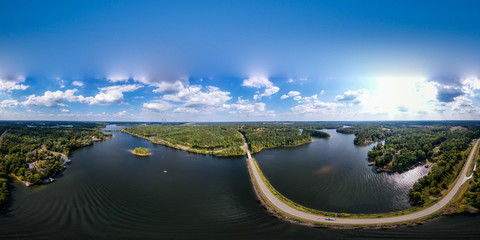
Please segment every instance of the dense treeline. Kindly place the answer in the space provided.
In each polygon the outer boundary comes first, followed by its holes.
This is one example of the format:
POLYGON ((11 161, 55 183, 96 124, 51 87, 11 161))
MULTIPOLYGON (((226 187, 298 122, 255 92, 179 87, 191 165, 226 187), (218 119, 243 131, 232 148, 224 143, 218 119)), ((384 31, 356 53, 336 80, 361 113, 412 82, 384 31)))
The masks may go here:
MULTIPOLYGON (((228 156, 245 155, 246 153, 243 147, 243 139, 239 131, 244 135, 250 148, 253 153, 258 152, 263 148, 267 148, 297 145, 311 141, 311 135, 318 137, 328 137, 329 135, 320 131, 308 130, 301 133, 299 128, 291 124, 272 123, 262 124, 253 123, 238 124, 220 123, 209 125, 184 125, 180 126, 164 125, 145 125, 123 129, 122 131, 136 136, 145 138, 153 142, 189 151, 220 156, 228 156)), ((313 129, 315 127, 308 125, 313 129)))
POLYGON ((331 136, 327 133, 322 131, 316 130, 308 130, 304 129, 303 132, 306 134, 308 134, 313 137, 322 138, 328 138, 331 136))
POLYGON ((286 146, 293 146, 305 143, 311 142, 312 139, 309 133, 305 131, 301 133, 300 129, 288 124, 251 124, 247 125, 243 125, 240 130, 244 135, 252 153, 260 152, 264 148, 270 148, 286 146))
POLYGON ((183 126, 161 125, 144 125, 135 127, 123 129, 122 131, 130 134, 148 139, 156 143, 164 144, 169 146, 199 153, 212 154, 220 156, 227 156, 244 155, 245 151, 241 147, 243 144, 243 139, 235 125, 221 125, 199 126, 183 126))
POLYGON ((16 127, 14 128, 10 128, 5 135, 1 146, 0 147, 0 153, 5 154, 13 154, 17 153, 23 155, 34 150, 39 148, 43 145, 45 145, 46 149, 51 151, 60 152, 66 154, 75 149, 92 144, 96 140, 102 140, 107 138, 107 135, 99 131, 92 129, 70 127, 66 128, 50 128, 16 127))
MULTIPOLYGON (((465 194, 462 200, 462 205, 467 205, 476 209, 477 210, 471 211, 468 212, 478 212, 480 208, 480 175, 477 170, 473 172, 473 177, 471 180, 470 185, 468 190, 465 194)), ((466 212, 467 208, 463 206, 461 206, 461 210, 458 212, 466 212)), ((477 163, 476 161, 477 167, 480 163, 480 159, 477 159, 477 163)))
POLYGON ((7 176, 5 168, 4 170, 4 165, 0 163, 0 212, 3 210, 6 205, 8 201, 8 197, 7 180, 7 176))
POLYGON ((349 134, 355 134, 354 143, 356 145, 365 145, 374 142, 382 140, 387 136, 385 134, 389 135, 388 134, 388 130, 384 131, 384 130, 381 126, 375 125, 365 125, 367 126, 349 127, 339 127, 336 131, 340 133, 349 134))
MULTIPOLYGON (((457 122, 440 123, 436 122, 392 122, 379 124, 375 123, 359 123, 354 126, 338 128, 337 132, 356 135, 354 142, 356 145, 364 144, 385 139, 385 144, 379 143, 368 153, 369 160, 372 161, 378 170, 386 169, 392 171, 398 171, 406 169, 421 162, 427 161, 432 166, 429 174, 419 179, 418 181, 409 192, 410 203, 414 206, 420 206, 433 201, 442 195, 443 191, 447 190, 449 186, 454 180, 463 165, 468 153, 468 149, 472 140, 480 136, 480 128, 469 122, 463 125, 457 125, 457 122)), ((476 192, 477 188, 473 186, 471 190, 466 196, 467 202, 473 206, 473 199, 477 198, 476 192)))
POLYGON ((17 124, 8 125, 4 123, 0 128, 0 134, 4 133, 0 140, 0 205, 4 205, 8 199, 8 193, 6 185, 6 175, 12 174, 19 179, 33 183, 40 183, 46 178, 54 176, 60 169, 63 165, 62 160, 62 154, 68 155, 69 152, 77 148, 90 145, 95 141, 106 139, 108 136, 94 129, 98 128, 99 124, 85 124, 95 128, 81 128, 72 126, 64 127, 55 125, 47 127, 34 127, 32 126, 28 127, 17 124), (30 162, 33 167, 28 167, 30 162))
POLYGON ((370 161, 374 161, 377 168, 385 167, 391 170, 402 170, 423 161, 427 160, 432 162, 441 161, 448 161, 453 153, 449 152, 450 156, 442 155, 446 149, 452 149, 451 146, 455 146, 455 150, 463 151, 468 147, 471 140, 475 135, 475 131, 468 131, 464 130, 452 131, 447 127, 433 127, 431 128, 392 128, 389 134, 385 141, 385 146, 379 144, 372 149, 368 154, 370 161))
POLYGON ((409 194, 411 204, 415 206, 420 206, 441 196, 441 192, 447 189, 449 185, 453 182, 468 155, 468 151, 466 151, 472 139, 468 135, 466 131, 462 131, 463 133, 459 132, 458 138, 450 138, 441 143, 438 152, 431 160, 435 162, 430 172, 425 176, 419 179, 417 183, 415 183, 409 194))

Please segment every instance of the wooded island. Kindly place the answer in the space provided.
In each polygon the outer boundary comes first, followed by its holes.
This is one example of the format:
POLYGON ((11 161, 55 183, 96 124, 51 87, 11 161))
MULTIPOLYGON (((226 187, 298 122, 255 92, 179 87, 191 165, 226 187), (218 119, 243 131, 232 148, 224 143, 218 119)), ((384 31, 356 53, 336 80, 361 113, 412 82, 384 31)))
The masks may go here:
POLYGON ((132 151, 131 151, 134 155, 141 156, 150 156, 151 154, 151 153, 148 149, 141 147, 137 147, 132 151))

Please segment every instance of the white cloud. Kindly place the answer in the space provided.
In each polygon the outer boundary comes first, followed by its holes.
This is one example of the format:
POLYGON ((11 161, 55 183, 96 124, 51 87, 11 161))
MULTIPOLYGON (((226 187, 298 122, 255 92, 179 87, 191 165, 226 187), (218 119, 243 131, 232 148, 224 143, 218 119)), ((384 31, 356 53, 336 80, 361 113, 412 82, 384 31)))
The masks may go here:
POLYGON ((56 78, 57 81, 60 86, 60 88, 65 88, 65 81, 64 80, 60 78, 56 78))
POLYGON ((341 103, 329 102, 323 102, 319 100, 318 99, 318 94, 316 94, 309 97, 302 97, 298 95, 293 98, 299 103, 298 105, 291 108, 291 111, 297 113, 317 113, 331 111, 338 107, 340 107, 345 106, 345 105, 341 103))
POLYGON ((17 100, 11 99, 7 100, 4 100, 0 102, 0 107, 4 108, 11 107, 15 107, 21 104, 21 102, 20 104, 17 100))
POLYGON ((202 91, 204 87, 197 85, 185 86, 184 87, 182 83, 182 88, 178 91, 174 93, 170 94, 165 94, 163 97, 164 100, 183 103, 183 104, 174 111, 179 112, 197 112, 203 109, 208 109, 215 108, 219 110, 223 108, 223 104, 227 101, 231 99, 230 92, 222 91, 218 88, 213 86, 207 86, 206 91, 202 91))
POLYGON ((251 77, 249 78, 244 80, 242 84, 242 86, 257 88, 265 88, 265 89, 264 93, 258 93, 253 96, 254 100, 261 100, 261 98, 267 96, 267 97, 272 95, 276 93, 281 89, 277 87, 273 85, 273 84, 268 78, 264 77, 251 77))
POLYGON ((298 96, 294 97, 294 100, 298 101, 300 103, 306 103, 310 102, 317 101, 318 97, 318 95, 316 94, 314 95, 313 95, 309 97, 304 97, 298 96))
POLYGON ((115 115, 118 116, 126 116, 128 114, 126 110, 119 112, 115 115))
POLYGON ((21 77, 18 77, 14 78, 0 78, 0 91, 9 91, 9 92, 13 90, 24 90, 28 88, 30 86, 21 84, 21 83, 25 81, 25 78, 21 77))
POLYGON ((132 92, 144 86, 136 84, 131 84, 129 85, 121 85, 99 88, 100 92, 94 97, 90 99, 88 99, 90 104, 99 104, 103 105, 108 104, 115 104, 122 103, 124 99, 124 97, 123 93, 126 92, 132 92))
MULTIPOLYGON (((250 113, 259 112, 264 112, 266 109, 266 104, 261 102, 250 103, 250 101, 239 97, 237 101, 237 103, 229 105, 230 107, 237 110, 237 112, 246 112, 250 113)), ((229 113, 234 113, 234 111, 233 111, 229 113)))
POLYGON ((80 87, 84 86, 84 83, 79 81, 74 81, 73 80, 72 85, 80 87))
POLYGON ((70 110, 62 108, 61 109, 60 108, 61 112, 65 113, 69 113, 70 111, 70 110))
POLYGON ((335 98, 336 101, 342 101, 349 102, 355 104, 366 103, 364 102, 368 101, 369 96, 369 92, 365 89, 359 89, 355 91, 349 90, 342 95, 337 95, 335 98))
POLYGON ((159 112, 163 112, 168 110, 175 106, 176 105, 172 104, 169 102, 161 100, 159 100, 159 101, 147 103, 144 103, 143 106, 144 110, 147 110, 159 112))
POLYGON ((460 96, 455 98, 455 101, 450 104, 451 109, 454 113, 461 114, 469 114, 475 112, 479 110, 479 108, 475 106, 474 105, 472 100, 464 96, 460 96))
POLYGON ((266 87, 266 88, 274 86, 273 85, 273 84, 268 78, 264 77, 251 77, 249 78, 244 80, 242 84, 242 86, 258 88, 266 87))
POLYGON ((74 95, 79 90, 74 89, 63 91, 58 90, 54 92, 50 91, 46 91, 43 96, 37 96, 33 94, 29 96, 26 101, 22 102, 23 105, 32 106, 41 106, 48 107, 63 106, 67 106, 62 102, 77 102, 93 104, 106 104, 121 103, 124 99, 123 92, 130 92, 142 87, 141 85, 132 84, 130 85, 122 85, 99 88, 100 92, 93 97, 85 97, 81 95, 74 95))
POLYGON ((43 96, 37 96, 34 94, 28 96, 27 100, 21 103, 28 106, 41 106, 48 107, 61 106, 65 106, 64 101, 75 102, 79 102, 77 101, 83 102, 88 101, 82 96, 75 96, 76 89, 69 90, 63 91, 58 90, 54 92, 46 91, 43 96))
POLYGON ((321 90, 320 94, 323 95, 325 92, 325 90, 321 90))
POLYGON ((300 84, 301 84, 306 81, 309 80, 305 77, 300 77, 299 79, 298 77, 296 81, 294 78, 289 78, 287 81, 287 83, 293 83, 300 82, 300 84))
POLYGON ((466 95, 467 93, 470 97, 474 97, 478 95, 475 92, 480 89, 480 79, 476 77, 469 77, 471 78, 466 78, 466 79, 462 81, 462 90, 463 90, 466 95))
POLYGON ((288 94, 285 94, 281 96, 281 99, 285 99, 290 97, 294 97, 300 95, 300 92, 296 91, 289 91, 288 94))
POLYGON ((183 82, 177 81, 173 83, 166 82, 162 82, 157 85, 158 87, 157 89, 153 90, 154 93, 165 94, 175 94, 183 90, 184 88, 183 82))
POLYGON ((249 100, 243 99, 240 96, 235 104, 228 105, 224 107, 230 109, 229 114, 239 114, 243 116, 245 115, 249 117, 257 116, 268 117, 272 117, 276 116, 275 111, 266 109, 266 104, 262 102, 250 102, 249 100))
POLYGON ((303 103, 291 108, 292 113, 293 112, 302 113, 315 113, 331 111, 338 107, 344 106, 344 104, 329 102, 323 102, 318 100, 314 100, 309 102, 303 103))
POLYGON ((125 75, 112 75, 107 77, 107 81, 112 82, 110 83, 123 82, 127 82, 129 79, 129 77, 125 75))

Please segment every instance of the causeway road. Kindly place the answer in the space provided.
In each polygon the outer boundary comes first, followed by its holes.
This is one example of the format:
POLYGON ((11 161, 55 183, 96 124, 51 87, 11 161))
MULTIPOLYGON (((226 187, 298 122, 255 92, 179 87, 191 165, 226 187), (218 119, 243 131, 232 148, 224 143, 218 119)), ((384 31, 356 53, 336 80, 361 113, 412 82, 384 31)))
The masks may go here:
POLYGON ((254 161, 255 161, 251 156, 247 143, 245 142, 248 157, 247 159, 247 163, 251 169, 252 176, 257 184, 257 187, 276 209, 294 217, 309 220, 315 222, 319 222, 331 224, 346 225, 379 225, 396 223, 415 220, 426 217, 439 211, 448 205, 448 204, 454 197, 461 187, 466 181, 468 179, 467 174, 469 168, 474 160, 480 139, 475 142, 475 143, 463 168, 455 184, 445 197, 443 197, 440 201, 429 207, 420 211, 404 215, 394 217, 378 218, 338 218, 334 219, 308 213, 297 210, 289 206, 276 197, 269 189, 262 180, 259 173, 260 169, 255 166, 254 161))

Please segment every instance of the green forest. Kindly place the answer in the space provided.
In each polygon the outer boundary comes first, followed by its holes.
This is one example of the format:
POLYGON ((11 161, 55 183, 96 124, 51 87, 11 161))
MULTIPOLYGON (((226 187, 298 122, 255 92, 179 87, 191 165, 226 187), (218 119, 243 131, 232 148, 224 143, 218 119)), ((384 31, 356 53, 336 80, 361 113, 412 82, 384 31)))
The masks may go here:
POLYGON ((312 140, 311 136, 308 131, 301 132, 299 128, 289 124, 245 124, 240 127, 240 130, 244 135, 252 153, 260 152, 264 148, 272 148, 279 147, 294 146, 302 144, 311 142, 312 140))
POLYGON ((349 127, 340 127, 336 129, 337 132, 345 134, 355 134, 354 143, 356 145, 365 145, 378 141, 382 140, 387 136, 384 134, 389 134, 389 130, 384 130, 381 126, 375 125, 365 125, 367 126, 349 127))
MULTIPOLYGON (((409 193, 411 206, 422 206, 436 201, 444 194, 454 181, 469 154, 472 140, 480 136, 480 126, 467 122, 355 122, 346 123, 336 122, 294 122, 272 123, 229 123, 174 125, 135 125, 134 127, 121 129, 126 133, 149 140, 155 143, 193 152, 221 156, 238 156, 245 155, 243 135, 253 154, 267 148, 295 146, 311 142, 313 137, 330 138, 329 134, 318 129, 335 129, 338 133, 355 134, 354 144, 361 145, 378 142, 368 153, 368 158, 377 168, 392 171, 403 171, 420 163, 426 163, 431 168, 430 172, 415 183, 409 193)), ((64 166, 62 155, 67 155, 74 149, 90 145, 95 141, 104 140, 110 136, 97 130, 102 124, 87 123, 71 127, 58 127, 58 124, 42 125, 28 126, 18 124, 4 124, 0 126, 0 206, 4 206, 8 200, 7 175, 11 175, 21 180, 39 184, 46 178, 54 176, 64 166)), ((480 180, 476 172, 469 188, 462 201, 462 205, 478 209, 480 205, 480 180)), ((135 152, 148 153, 148 149, 136 148, 135 152)))
POLYGON ((232 125, 200 125, 190 126, 156 125, 143 125, 130 128, 125 128, 121 131, 139 137, 144 138, 156 143, 193 152, 221 156, 229 156, 244 155, 245 151, 241 147, 243 144, 243 139, 236 126, 232 125))
POLYGON ((324 132, 316 130, 321 125, 311 124, 302 124, 301 126, 309 129, 301 132, 300 128, 293 124, 267 123, 233 123, 229 124, 225 123, 202 125, 143 125, 122 129, 123 132, 147 139, 155 143, 161 144, 176 148, 198 153, 209 154, 220 156, 238 156, 245 155, 246 151, 242 148, 243 142, 242 134, 244 135, 252 153, 258 152, 265 148, 270 148, 286 146, 294 146, 305 143, 311 142, 311 137, 328 138, 328 134, 324 132))
MULTIPOLYGON (((459 208, 458 212, 463 213, 465 212, 470 213, 478 213, 480 208, 480 175, 477 170, 473 172, 473 177, 470 182, 468 191, 466 192, 461 201, 461 204, 459 208), (473 208, 475 209, 470 209, 473 208)), ((478 167, 480 163, 480 159, 479 160, 478 158, 476 163, 478 167)))
MULTIPOLYGON (((362 136, 372 136, 370 140, 376 139, 380 140, 380 136, 384 136, 385 144, 379 143, 370 150, 368 154, 369 161, 373 162, 378 171, 384 169, 391 171, 402 171, 418 164, 427 162, 431 169, 428 175, 421 178, 414 185, 409 194, 410 202, 412 206, 421 206, 432 202, 441 197, 443 192, 447 190, 450 185, 454 180, 464 163, 468 155, 472 140, 480 136, 479 128, 475 126, 470 126, 467 128, 460 128, 456 129, 451 126, 434 125, 424 126, 413 125, 401 126, 391 124, 387 126, 374 126, 356 127, 350 131, 357 133, 356 138, 363 133, 366 133, 362 136), (378 133, 378 131, 383 131, 383 135, 378 133)), ((343 133, 347 129, 343 128, 343 133)))
POLYGON ((6 186, 7 179, 7 175, 10 174, 21 180, 30 182, 33 184, 43 183, 43 179, 54 176, 64 165, 61 160, 61 154, 67 155, 73 150, 85 146, 91 145, 95 141, 105 140, 109 136, 97 130, 98 124, 75 127, 54 127, 48 126, 28 127, 24 125, 11 125, 0 126, 0 134, 3 134, 0 140, 0 206, 4 207, 8 200, 8 190, 6 186), (29 168, 28 162, 32 164, 33 168, 29 168))

